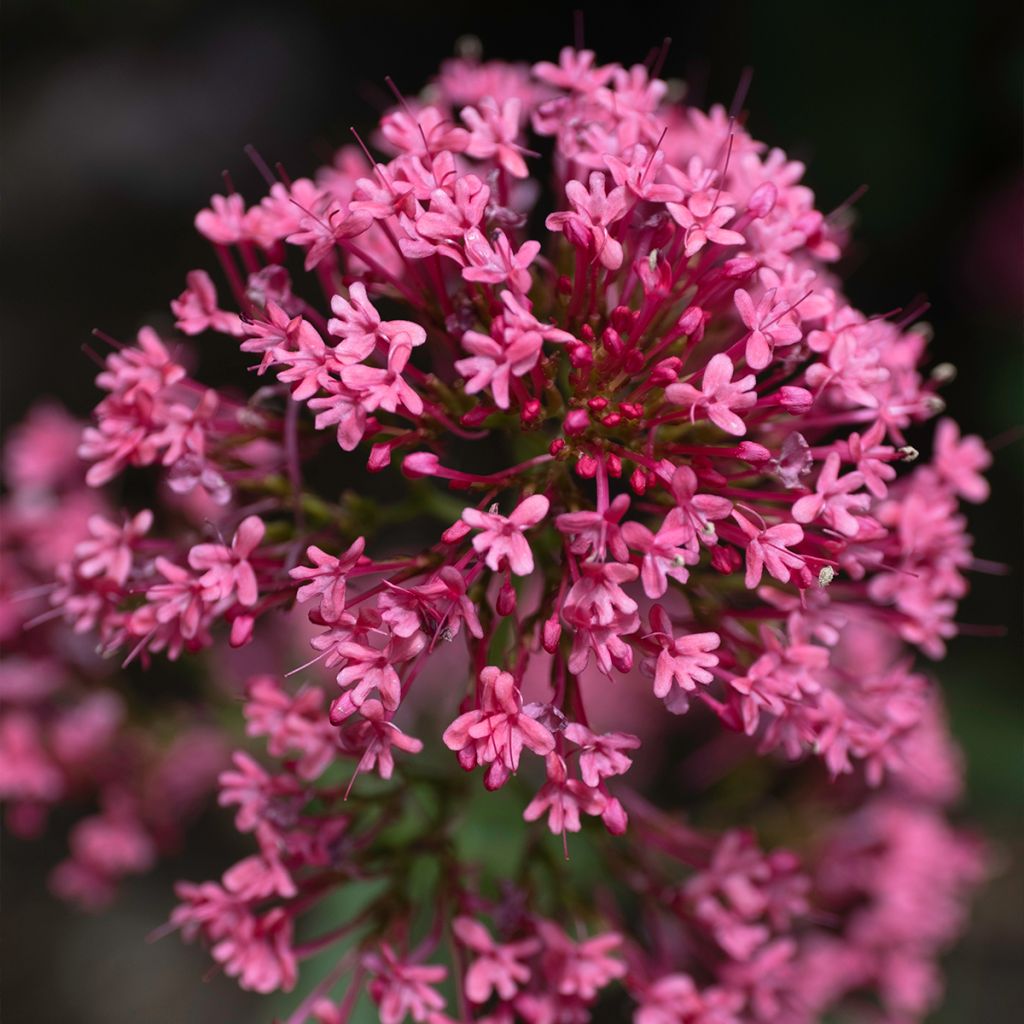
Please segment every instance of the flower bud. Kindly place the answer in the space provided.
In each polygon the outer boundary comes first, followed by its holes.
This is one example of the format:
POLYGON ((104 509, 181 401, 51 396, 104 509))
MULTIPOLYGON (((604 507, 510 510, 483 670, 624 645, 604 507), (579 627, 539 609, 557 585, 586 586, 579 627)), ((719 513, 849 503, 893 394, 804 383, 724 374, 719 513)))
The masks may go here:
POLYGON ((403 475, 411 479, 417 479, 430 476, 436 476, 441 467, 438 457, 433 452, 414 452, 405 457, 402 464, 403 475))

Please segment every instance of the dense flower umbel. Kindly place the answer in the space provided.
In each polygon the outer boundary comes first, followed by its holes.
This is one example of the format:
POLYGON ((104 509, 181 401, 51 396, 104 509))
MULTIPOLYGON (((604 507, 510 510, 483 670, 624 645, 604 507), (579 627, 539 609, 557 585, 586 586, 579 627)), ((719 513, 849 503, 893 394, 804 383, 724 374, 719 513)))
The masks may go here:
MULTIPOLYGON (((428 92, 386 114, 371 141, 383 157, 349 146, 314 179, 276 180, 260 203, 216 195, 195 224, 215 248, 235 309, 223 309, 210 275, 194 270, 172 308, 179 331, 248 352, 258 385, 247 400, 205 387, 152 328, 109 356, 97 383, 107 392, 80 447, 97 485, 132 467, 157 466, 173 492, 217 523, 217 531, 153 531, 149 512, 102 525, 59 566, 55 602, 78 632, 97 631, 103 650, 173 658, 214 644, 227 624, 231 645, 245 645, 298 599, 314 625, 314 660, 336 677, 331 693, 265 676, 253 681, 245 709, 250 734, 266 738, 272 770, 240 752, 220 791, 259 848, 216 883, 182 886, 174 920, 248 989, 293 988, 299 961, 338 942, 338 965, 290 1020, 346 1021, 364 984, 387 1021, 587 1022, 610 986, 625 986, 639 1024, 811 1021, 863 989, 876 989, 887 1020, 914 1019, 934 1002, 933 957, 955 933, 965 887, 980 874, 979 854, 941 822, 958 775, 931 683, 913 669, 910 649, 941 657, 972 558, 957 500, 983 500, 988 452, 941 420, 932 463, 908 469, 919 426, 943 410, 935 376, 922 374, 926 329, 853 310, 830 269, 845 243, 841 216, 822 216, 796 162, 754 140, 733 117, 669 104, 667 86, 642 67, 598 66, 592 53, 563 50, 556 66, 448 62, 428 92), (627 781, 634 759, 662 757, 658 736, 673 725, 698 748, 714 722, 730 763, 749 750, 823 762, 873 842, 821 812, 799 844, 808 857, 761 851, 750 833, 703 834, 652 808, 627 781), (586 827, 602 869, 588 882, 536 852, 501 880, 463 859, 465 790, 441 770, 456 761, 525 817, 561 837, 586 827), (384 508, 352 495, 335 505, 303 481, 354 462, 408 481, 408 500, 384 508), (361 913, 301 942, 303 920, 336 887, 386 882, 361 913), (597 724, 614 688, 657 698, 664 715, 645 738, 597 724), (898 903, 888 865, 901 877, 925 872, 935 900, 890 928, 898 903), (423 851, 435 866, 428 896, 411 896, 409 873, 423 851), (554 148, 549 179, 532 148, 554 148), (408 908, 417 898, 435 908, 424 923, 408 908), (538 200, 544 182, 555 204, 545 217, 538 200), (415 720, 415 738, 396 723, 400 712, 415 720)), ((529 825, 530 851, 544 849, 540 826, 529 825)))

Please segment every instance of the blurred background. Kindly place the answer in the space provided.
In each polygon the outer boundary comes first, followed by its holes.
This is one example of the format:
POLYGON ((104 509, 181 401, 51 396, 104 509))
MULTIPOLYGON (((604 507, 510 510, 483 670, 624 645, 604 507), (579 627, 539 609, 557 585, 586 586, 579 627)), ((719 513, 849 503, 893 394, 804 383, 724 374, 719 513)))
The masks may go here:
MULTIPOLYGON (((960 376, 944 393, 962 427, 994 444, 993 500, 970 513, 978 556, 1006 564, 1006 576, 978 576, 959 618, 975 627, 1006 626, 1007 636, 964 635, 940 669, 957 735, 969 758, 969 795, 959 813, 994 838, 999 872, 977 902, 969 934, 947 960, 949 998, 935 1022, 1008 1021, 1020 998, 1024 898, 1024 794, 1021 617, 1024 240, 1022 153, 1023 28, 1013 5, 992 3, 821 4, 800 0, 782 5, 731 3, 629 5, 585 11, 585 43, 606 60, 636 63, 671 36, 664 76, 687 79, 695 103, 730 102, 745 67, 753 68, 748 125, 754 135, 809 163, 808 181, 826 212, 866 184, 844 277, 854 304, 879 313, 927 298, 935 334, 933 359, 955 363, 960 376)), ((81 350, 94 326, 125 338, 180 292, 186 270, 210 263, 209 249, 192 230, 192 219, 229 169, 240 192, 255 200, 262 183, 242 151, 247 142, 295 176, 310 172, 386 106, 385 74, 409 94, 418 90, 461 35, 477 35, 488 58, 549 59, 574 38, 572 6, 437 4, 176 0, 6 0, 3 38, 3 425, 10 426, 40 394, 54 395, 83 417, 94 404, 94 367, 81 350)), ((139 940, 167 918, 173 879, 215 877, 228 862, 234 832, 213 813, 201 823, 189 854, 126 886, 115 911, 94 920, 63 908, 45 893, 45 877, 60 844, 3 842, 3 1008, 7 1022, 95 1024, 258 1021, 266 1016, 219 975, 198 983, 210 961, 172 938, 148 945, 139 940)))

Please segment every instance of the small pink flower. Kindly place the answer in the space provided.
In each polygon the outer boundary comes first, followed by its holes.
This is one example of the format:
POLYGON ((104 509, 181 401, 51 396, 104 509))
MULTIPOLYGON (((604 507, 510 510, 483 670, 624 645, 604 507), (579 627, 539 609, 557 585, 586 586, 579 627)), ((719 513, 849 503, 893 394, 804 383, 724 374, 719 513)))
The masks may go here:
POLYGON ((838 453, 830 452, 819 474, 815 487, 815 493, 798 499, 792 507, 793 519, 802 524, 808 524, 820 518, 833 528, 848 537, 855 537, 859 529, 858 518, 852 513, 866 511, 870 499, 868 495, 850 493, 860 489, 864 482, 861 474, 855 471, 840 478, 839 473, 841 461, 838 453))
POLYGON ((745 353, 747 361, 752 369, 759 370, 767 366, 771 360, 775 346, 791 345, 799 341, 802 335, 795 313, 783 300, 776 301, 776 289, 771 288, 764 293, 756 307, 750 295, 744 289, 737 289, 734 298, 735 305, 745 326, 749 329, 745 353))
POLYGON ((491 764, 484 783, 490 789, 499 788, 518 768, 523 746, 542 756, 554 749, 554 738, 548 728, 531 716, 523 706, 522 696, 511 674, 489 665, 479 673, 483 691, 481 706, 457 717, 444 732, 443 741, 451 750, 459 752, 460 763, 467 769, 484 764, 491 764))
POLYGON ((614 270, 621 266, 623 258, 622 245, 608 232, 608 227, 625 215, 627 204, 625 188, 619 185, 606 195, 605 174, 595 170, 589 177, 589 190, 580 181, 570 180, 564 190, 573 207, 573 212, 561 212, 550 214, 544 223, 550 231, 563 231, 574 245, 590 249, 598 260, 609 270, 614 270))
POLYGON ((121 586, 125 584, 131 571, 133 550, 138 541, 148 533, 153 521, 153 512, 144 510, 119 527, 99 515, 90 517, 88 523, 90 538, 82 541, 75 547, 75 556, 79 563, 77 569, 79 574, 88 579, 102 576, 121 586))
POLYGON ((187 288, 177 299, 172 301, 171 308, 176 320, 175 326, 185 334, 194 335, 209 330, 241 337, 245 328, 237 314, 218 309, 216 289, 208 274, 202 270, 193 270, 186 277, 187 288))
POLYGON ((506 560, 509 570, 519 576, 529 576, 534 570, 533 555, 523 533, 528 529, 541 523, 547 515, 550 507, 548 499, 542 495, 532 495, 521 502, 508 517, 492 512, 483 512, 473 508, 465 508, 461 518, 469 526, 480 531, 473 539, 474 550, 485 556, 486 565, 493 571, 498 571, 506 560))
POLYGON ((671 383, 665 390, 666 397, 670 402, 690 407, 692 421, 698 408, 705 408, 709 419, 717 426, 731 435, 740 436, 746 433, 746 426, 736 411, 754 406, 758 396, 753 392, 755 378, 751 373, 736 381, 732 380, 734 369, 732 360, 722 352, 711 358, 704 371, 699 390, 689 383, 671 383))
POLYGON ((370 994, 378 1006, 381 1024, 402 1024, 409 1014, 415 1022, 433 1021, 433 1014, 445 1007, 445 999, 433 988, 447 977, 447 969, 441 965, 424 965, 401 959, 388 943, 380 943, 379 953, 373 952, 363 957, 363 963, 373 976, 369 986, 370 994))
POLYGON ((500 104, 493 97, 484 97, 476 107, 465 107, 461 112, 462 119, 469 129, 469 137, 465 152, 470 156, 480 159, 493 159, 514 178, 526 178, 529 173, 517 141, 522 113, 522 102, 518 97, 509 98, 500 104))
POLYGON ((939 422, 935 436, 935 465, 940 475, 952 487, 955 492, 967 500, 976 503, 984 502, 988 498, 990 490, 989 485, 981 473, 991 465, 992 457, 982 440, 974 435, 961 438, 959 428, 953 420, 945 418, 939 422))
POLYGON ((668 709, 678 715, 689 709, 689 696, 697 690, 699 684, 707 685, 713 681, 713 674, 709 670, 719 664, 719 658, 713 652, 721 646, 721 636, 713 632, 674 636, 670 619, 664 609, 654 604, 650 613, 652 633, 648 637, 658 648, 654 671, 654 694, 664 701, 668 709))
POLYGON ((504 944, 496 943, 480 923, 467 917, 456 917, 452 923, 453 930, 458 941, 476 956, 466 973, 463 989, 468 999, 477 1005, 486 1002, 494 991, 503 1001, 513 999, 520 987, 526 985, 531 976, 531 969, 521 961, 540 951, 541 943, 535 938, 504 944))
POLYGON ((580 747, 579 765, 581 778, 588 787, 597 788, 603 779, 627 773, 633 761, 622 751, 638 749, 641 745, 640 738, 631 734, 616 732, 596 734, 580 723, 570 723, 564 730, 565 737, 580 747))
POLYGON ((771 527, 759 529, 737 511, 731 514, 748 538, 746 549, 747 568, 745 582, 748 589, 753 589, 759 584, 765 566, 773 577, 784 583, 789 582, 793 570, 803 570, 806 574, 806 563, 803 557, 787 550, 803 541, 804 533, 800 526, 794 523, 781 523, 771 527))
POLYGON ((426 331, 418 324, 405 320, 383 321, 375 307, 369 302, 365 285, 356 280, 349 287, 349 296, 347 300, 341 294, 335 294, 331 300, 331 309, 335 316, 328 323, 328 333, 343 339, 337 350, 338 358, 345 363, 361 362, 372 354, 380 341, 389 346, 400 343, 416 348, 426 340, 426 331))
POLYGON ((365 539, 359 536, 341 556, 335 557, 312 544, 306 551, 307 558, 314 563, 314 567, 298 566, 289 570, 289 576, 295 580, 304 581, 297 591, 296 598, 300 603, 319 597, 319 612, 328 624, 337 621, 344 610, 347 580, 352 571, 364 559, 365 539))
POLYGON ((205 238, 218 245, 234 245, 246 238, 245 219, 245 202, 241 195, 234 193, 228 196, 215 195, 211 197, 211 207, 201 211, 195 217, 195 227, 205 238))
POLYGON ((407 753, 420 753, 424 747, 421 741, 404 733, 393 723, 381 702, 373 699, 362 702, 359 710, 365 721, 358 724, 348 739, 357 750, 363 750, 357 768, 357 772, 372 771, 376 765, 379 776, 386 780, 392 777, 395 761, 390 747, 395 747, 407 753))
POLYGON ((194 546, 189 553, 189 564, 196 571, 206 570, 199 580, 205 600, 216 601, 236 597, 240 604, 250 607, 256 604, 259 596, 258 584, 255 573, 249 561, 249 557, 262 541, 266 528, 259 516, 248 516, 239 526, 233 538, 230 548, 222 544, 202 544, 194 546))

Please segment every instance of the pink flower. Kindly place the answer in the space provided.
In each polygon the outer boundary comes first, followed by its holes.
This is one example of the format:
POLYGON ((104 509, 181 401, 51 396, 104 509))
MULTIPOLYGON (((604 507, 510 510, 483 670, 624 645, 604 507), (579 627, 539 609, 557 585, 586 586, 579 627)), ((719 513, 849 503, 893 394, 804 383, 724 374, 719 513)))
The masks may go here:
POLYGON ((543 952, 545 973, 554 981, 555 990, 562 996, 574 997, 589 1002, 595 999, 600 991, 612 981, 626 975, 626 964, 610 955, 622 945, 622 936, 614 932, 594 936, 579 943, 574 942, 561 928, 551 921, 539 920, 537 924, 538 935, 544 944, 543 952))
POLYGON ((626 733, 612 732, 598 735, 579 723, 570 723, 564 730, 565 737, 580 747, 580 776, 587 786, 597 788, 603 779, 626 773, 633 762, 623 751, 637 749, 641 744, 639 737, 626 733))
POLYGON ((185 334, 193 335, 201 333, 209 329, 222 333, 240 336, 245 332, 239 315, 218 309, 216 289, 208 274, 201 270, 193 270, 186 277, 187 286, 185 292, 170 304, 176 319, 175 326, 185 334))
POLYGON ((541 523, 547 515, 550 507, 548 499, 542 495, 532 495, 521 502, 508 517, 492 512, 483 512, 473 508, 464 509, 461 519, 469 526, 480 531, 473 539, 473 548, 485 558, 486 565, 493 571, 498 571, 505 560, 510 571, 520 576, 527 576, 533 573, 534 567, 533 555, 523 533, 528 529, 541 523))
POLYGON ((955 492, 967 500, 976 503, 984 502, 989 496, 989 484, 980 473, 991 465, 992 457, 980 438, 973 436, 964 437, 961 441, 959 428, 953 420, 945 418, 939 422, 935 436, 935 466, 941 477, 952 487, 955 492))
POLYGON ((153 521, 153 512, 144 509, 120 528, 99 515, 91 517, 88 522, 90 538, 82 541, 75 547, 75 556, 79 563, 77 569, 79 574, 88 579, 102 576, 121 586, 125 584, 131 571, 133 550, 138 541, 148 533, 153 521))
POLYGON ((687 382, 670 384, 665 390, 666 397, 670 402, 690 407, 692 421, 698 408, 706 408, 708 418, 717 426, 731 435, 742 436, 747 432, 747 427, 736 411, 751 407, 757 402, 757 395, 753 392, 755 377, 749 374, 733 382, 734 366, 728 355, 720 353, 711 358, 704 371, 699 390, 687 382))
POLYGON ((686 545, 694 536, 693 529, 678 510, 672 510, 666 516, 656 535, 639 523, 631 521, 622 525, 622 537, 630 547, 642 554, 641 578, 646 596, 656 599, 664 595, 668 587, 668 576, 684 584, 690 575, 686 566, 698 562, 698 554, 686 545))
POLYGON ((306 551, 307 558, 314 563, 314 567, 298 566, 289 570, 289 577, 305 582, 297 589, 296 598, 300 603, 318 597, 320 614, 326 622, 331 623, 339 620, 345 606, 346 588, 348 577, 364 557, 365 539, 359 536, 340 557, 330 555, 314 545, 309 546, 306 551))
POLYGON ((337 350, 338 358, 345 363, 361 362, 372 354, 380 341, 389 346, 400 343, 412 347, 422 344, 426 338, 426 332, 421 325, 407 320, 382 321, 380 315, 368 299, 365 284, 356 280, 349 287, 349 299, 335 293, 331 300, 331 309, 335 316, 328 322, 328 333, 343 339, 337 350))
POLYGON ((522 101, 517 97, 509 98, 502 104, 490 97, 485 97, 474 107, 465 107, 461 112, 462 119, 468 127, 470 132, 465 152, 470 156, 480 159, 495 159, 499 166, 515 178, 526 178, 529 173, 517 142, 522 111, 522 101))
POLYGON ((468 265, 462 269, 463 280, 496 284, 507 282, 519 294, 525 294, 529 291, 532 280, 528 270, 540 251, 540 243, 529 239, 515 252, 504 232, 499 230, 495 232, 492 246, 478 228, 474 227, 467 230, 464 237, 464 248, 468 265))
POLYGON ((606 195, 604 174, 596 170, 589 176, 589 191, 580 181, 570 180, 565 189, 574 211, 554 213, 547 217, 545 225, 551 231, 563 231, 575 246, 589 249, 608 270, 615 270, 622 264, 623 252, 621 244, 609 234, 608 227, 625 215, 627 204, 625 189, 620 185, 606 195))
POLYGON ((770 288, 762 296, 756 307, 750 295, 744 289, 737 289, 734 298, 735 305, 745 326, 749 329, 745 353, 747 361, 752 369, 759 370, 767 366, 772 357, 774 346, 793 345, 803 336, 792 308, 783 301, 775 301, 776 289, 770 288))
POLYGON ((411 354, 411 346, 403 342, 392 345, 388 352, 386 370, 359 364, 342 367, 341 374, 343 383, 356 394, 360 405, 368 412, 381 408, 389 412, 396 412, 400 406, 409 416, 418 417, 423 411, 423 400, 401 376, 411 354))
POLYGON ((257 578, 248 558, 262 541, 266 528, 259 516, 248 516, 239 526, 233 538, 230 548, 222 544, 202 544, 194 546, 189 553, 189 565, 197 571, 205 571, 199 580, 205 600, 216 601, 236 597, 240 604, 251 607, 256 604, 259 594, 257 578))
POLYGON ((440 965, 423 965, 400 959, 390 945, 381 942, 378 953, 369 953, 363 959, 364 966, 374 975, 370 985, 371 996, 378 1005, 381 1024, 402 1024, 410 1014, 415 1022, 432 1021, 434 1012, 443 1009, 446 1000, 433 988, 446 977, 447 969, 440 965))
POLYGON ((204 209, 195 217, 195 228, 211 242, 220 245, 233 245, 244 239, 246 235, 244 220, 245 206, 244 200, 237 192, 226 197, 218 195, 211 196, 211 208, 204 209))
POLYGON ((652 632, 648 638, 659 648, 654 668, 654 694, 665 701, 667 708, 674 713, 681 714, 688 710, 690 695, 697 690, 698 684, 707 685, 713 681, 713 675, 709 670, 719 664, 719 657, 713 652, 721 646, 721 636, 713 632, 674 636, 671 622, 666 612, 658 605, 653 605, 650 614, 652 632))
POLYGON ((848 537, 855 537, 859 529, 858 519, 852 513, 865 511, 870 500, 868 495, 850 493, 860 489, 864 481, 860 472, 849 473, 839 478, 840 455, 832 451, 828 456, 816 482, 814 494, 798 499, 792 507, 792 516, 798 523, 807 524, 821 518, 833 528, 848 537))
POLYGON ((395 747, 407 753, 420 753, 424 747, 421 741, 404 733, 393 724, 380 701, 370 699, 363 702, 358 709, 365 720, 358 724, 348 739, 356 749, 363 751, 357 767, 358 772, 373 770, 375 764, 381 778, 390 780, 394 769, 394 758, 390 747, 395 747))
POLYGON ((531 970, 522 960, 539 951, 541 947, 540 940, 533 938, 506 944, 495 943, 484 927, 478 922, 466 917, 456 917, 451 924, 457 940, 476 956, 467 971, 464 982, 464 990, 467 997, 472 1003, 481 1004, 488 1000, 494 991, 503 1001, 512 999, 520 987, 530 980, 531 970))
MULTIPOLYGON (((556 753, 550 753, 547 758, 547 781, 523 811, 525 821, 536 821, 546 812, 549 831, 555 835, 581 831, 582 825, 580 814, 602 815, 612 801, 601 790, 589 786, 579 780, 569 778, 564 760, 556 753)), ((615 831, 624 832, 624 827, 615 831)))
POLYGON ((220 963, 229 977, 237 977, 242 988, 261 993, 269 993, 277 990, 290 991, 295 985, 298 977, 296 961, 292 948, 292 921, 286 909, 278 906, 261 917, 246 913, 231 932, 212 946, 211 955, 220 963))
POLYGON ((802 542, 804 538, 803 530, 796 523, 781 523, 771 527, 759 529, 738 512, 733 511, 732 516, 747 537, 746 551, 747 567, 745 583, 749 590, 759 585, 765 566, 773 577, 784 583, 789 582, 793 570, 806 571, 805 558, 791 552, 789 548, 802 542))
POLYGON ((468 770, 478 765, 491 764, 485 782, 489 789, 500 788, 510 775, 518 771, 521 753, 524 746, 543 757, 554 748, 554 738, 548 728, 531 716, 523 706, 522 696, 511 674, 489 665, 479 673, 483 691, 481 706, 456 718, 443 733, 443 741, 451 750, 459 752, 460 763, 468 770))

